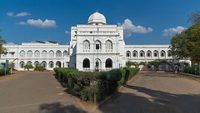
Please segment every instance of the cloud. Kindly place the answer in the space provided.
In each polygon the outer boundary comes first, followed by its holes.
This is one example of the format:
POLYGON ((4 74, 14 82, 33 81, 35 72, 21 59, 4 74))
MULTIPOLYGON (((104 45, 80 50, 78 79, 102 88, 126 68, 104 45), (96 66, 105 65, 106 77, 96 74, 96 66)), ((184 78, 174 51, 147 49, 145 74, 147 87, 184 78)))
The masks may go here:
POLYGON ((14 16, 14 13, 12 12, 8 12, 7 15, 10 16, 14 16))
POLYGON ((17 24, 21 25, 26 25, 26 22, 22 21, 17 24))
POLYGON ((29 19, 26 21, 26 25, 27 24, 34 27, 47 28, 51 28, 56 27, 56 21, 55 20, 51 20, 45 19, 44 21, 40 19, 29 19))
POLYGON ((166 29, 163 30, 163 36, 172 36, 176 34, 179 34, 183 31, 187 29, 188 28, 186 28, 182 26, 176 26, 178 27, 173 27, 166 29))
POLYGON ((16 14, 13 12, 8 12, 7 14, 8 16, 17 17, 22 17, 31 15, 31 14, 27 12, 23 12, 17 13, 16 14))
POLYGON ((65 33, 66 34, 70 34, 70 31, 66 30, 65 33))
POLYGON ((30 13, 26 12, 21 12, 19 13, 18 13, 14 16, 18 17, 22 17, 26 16, 31 15, 30 13))
POLYGON ((130 19, 125 19, 123 23, 119 25, 121 25, 123 27, 125 35, 126 36, 128 37, 135 33, 143 34, 148 33, 153 31, 154 30, 150 27, 146 27, 139 25, 134 25, 130 19))

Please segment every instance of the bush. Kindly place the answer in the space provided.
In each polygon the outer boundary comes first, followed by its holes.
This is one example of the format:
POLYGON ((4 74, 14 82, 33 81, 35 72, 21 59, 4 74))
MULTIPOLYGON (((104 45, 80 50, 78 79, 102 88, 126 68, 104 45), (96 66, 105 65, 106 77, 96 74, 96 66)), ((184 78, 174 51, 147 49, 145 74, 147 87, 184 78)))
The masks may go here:
POLYGON ((33 69, 33 68, 32 64, 27 64, 23 67, 29 71, 29 69, 33 69))
POLYGON ((139 71, 139 68, 133 68, 113 69, 113 70, 106 72, 82 72, 77 70, 73 68, 55 68, 54 70, 56 78, 60 81, 65 83, 70 91, 71 91, 71 93, 86 101, 90 101, 97 102, 103 99, 107 96, 116 92, 119 87, 120 86, 124 84, 139 71))
MULTIPOLYGON (((4 76, 5 74, 5 69, 0 69, 0 76, 4 76)), ((10 74, 10 69, 6 69, 6 74, 10 74)))
POLYGON ((35 67, 34 70, 37 71, 42 71, 46 70, 46 68, 42 66, 39 65, 35 67))

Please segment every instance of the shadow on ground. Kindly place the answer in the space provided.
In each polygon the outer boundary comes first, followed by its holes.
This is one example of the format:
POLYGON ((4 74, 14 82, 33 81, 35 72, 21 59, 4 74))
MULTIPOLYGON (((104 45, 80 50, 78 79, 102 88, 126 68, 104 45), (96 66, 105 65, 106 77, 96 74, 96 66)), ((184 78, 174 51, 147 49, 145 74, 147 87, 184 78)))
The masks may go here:
POLYGON ((150 96, 152 98, 148 98, 141 96, 136 95, 133 93, 120 93, 115 96, 109 100, 98 109, 104 113, 200 113, 200 95, 180 95, 168 93, 164 92, 141 87, 127 85, 124 87, 129 88, 135 90, 138 92, 143 93, 150 96))
POLYGON ((48 104, 44 104, 40 105, 40 112, 43 113, 86 113, 86 112, 78 108, 73 105, 64 105, 59 102, 55 102, 55 103, 48 104))

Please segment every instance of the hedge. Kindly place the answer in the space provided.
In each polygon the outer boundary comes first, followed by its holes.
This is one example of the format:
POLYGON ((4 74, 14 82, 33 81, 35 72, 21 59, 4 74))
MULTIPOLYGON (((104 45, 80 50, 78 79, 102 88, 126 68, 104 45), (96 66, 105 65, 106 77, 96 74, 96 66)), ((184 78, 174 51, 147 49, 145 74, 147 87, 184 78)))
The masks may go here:
MULTIPOLYGON (((0 69, 0 76, 4 76, 5 74, 5 69, 0 69)), ((10 74, 10 69, 6 69, 6 74, 10 74)))
POLYGON ((42 66, 39 65, 35 67, 34 70, 37 71, 42 71, 46 70, 46 68, 42 66))
POLYGON ((129 79, 138 73, 139 69, 140 68, 133 68, 113 69, 113 70, 106 72, 82 72, 72 68, 54 68, 55 76, 60 82, 64 82, 67 86, 70 92, 75 95, 82 99, 82 100, 89 101, 97 102, 102 100, 107 96, 112 94, 117 91, 117 90, 121 85, 125 84, 128 80, 129 79))

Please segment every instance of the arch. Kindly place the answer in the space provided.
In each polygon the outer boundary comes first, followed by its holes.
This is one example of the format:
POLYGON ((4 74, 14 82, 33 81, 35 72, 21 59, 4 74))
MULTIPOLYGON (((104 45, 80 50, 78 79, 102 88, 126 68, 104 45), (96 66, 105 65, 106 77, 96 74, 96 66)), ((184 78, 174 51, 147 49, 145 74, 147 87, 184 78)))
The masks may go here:
POLYGON ((63 57, 67 57, 68 56, 68 52, 65 50, 63 53, 63 57))
POLYGON ((20 57, 25 57, 25 52, 26 51, 22 50, 20 52, 20 57))
POLYGON ((113 44, 111 40, 107 40, 105 43, 106 49, 113 49, 113 44))
POLYGON ((36 57, 40 57, 40 53, 37 49, 34 53, 35 58, 36 57))
POLYGON ((59 50, 57 50, 56 53, 56 57, 62 57, 62 52, 59 50))
POLYGON ((42 67, 46 68, 47 64, 46 61, 42 61, 41 64, 42 67))
POLYGON ((163 49, 160 54, 161 54, 161 57, 165 57, 166 55, 166 53, 163 49))
POLYGON ((24 68, 24 61, 21 61, 20 64, 20 68, 24 68))
POLYGON ((100 59, 96 58, 98 59, 95 59, 95 70, 97 71, 101 70, 101 64, 102 64, 100 59))
POLYGON ((152 57, 152 53, 149 49, 147 52, 147 57, 152 57))
POLYGON ((30 61, 27 62, 28 65, 32 65, 32 62, 30 61))
POLYGON ((168 50, 167 53, 168 57, 172 56, 172 54, 171 50, 168 50))
POLYGON ((95 42, 95 49, 98 50, 102 48, 101 43, 101 41, 97 40, 95 42))
POLYGON ((40 65, 38 61, 35 61, 34 64, 35 67, 40 65))
POLYGON ((45 50, 43 50, 41 54, 42 57, 45 58, 47 57, 47 51, 45 50))
POLYGON ((49 52, 49 57, 52 58, 54 57, 54 52, 55 51, 51 50, 49 52))
POLYGON ((85 50, 89 50, 90 48, 90 42, 88 40, 84 40, 86 41, 83 41, 83 49, 85 50))
POLYGON ((105 63, 105 67, 108 68, 112 68, 113 63, 112 60, 113 59, 108 58, 105 63))
POLYGON ((54 68, 54 63, 55 62, 51 61, 49 63, 49 68, 54 68))
POLYGON ((131 52, 129 51, 126 52, 126 57, 131 57, 131 52))
POLYGON ((56 67, 62 68, 61 67, 61 62, 59 61, 56 62, 56 67))
POLYGON ((31 50, 28 50, 27 53, 27 57, 32 57, 33 53, 31 50))
POLYGON ((145 53, 142 49, 140 52, 140 57, 145 57, 145 53))
POLYGON ((157 50, 154 50, 154 57, 158 57, 159 53, 157 50))
POLYGON ((87 58, 86 57, 83 61, 83 68, 90 68, 90 60, 87 58))
POLYGON ((133 57, 138 57, 138 53, 135 49, 133 52, 133 57))

